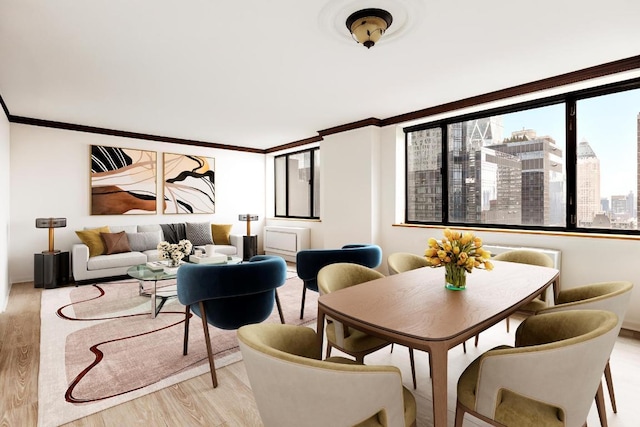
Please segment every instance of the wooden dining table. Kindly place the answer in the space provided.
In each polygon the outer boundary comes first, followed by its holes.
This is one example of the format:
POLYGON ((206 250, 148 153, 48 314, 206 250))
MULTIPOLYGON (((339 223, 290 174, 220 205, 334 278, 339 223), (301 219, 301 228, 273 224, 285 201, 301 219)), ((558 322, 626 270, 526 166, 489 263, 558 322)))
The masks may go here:
POLYGON ((475 269, 467 277, 466 290, 457 291, 444 288, 444 268, 434 268, 426 267, 378 279, 320 296, 318 300, 317 332, 321 347, 324 336, 325 317, 367 333, 401 345, 429 352, 432 366, 432 388, 434 427, 447 427, 447 384, 448 350, 467 340, 513 314, 523 305, 531 301, 553 284, 553 295, 558 295, 558 269, 516 263, 493 261, 494 269, 490 271, 475 269))

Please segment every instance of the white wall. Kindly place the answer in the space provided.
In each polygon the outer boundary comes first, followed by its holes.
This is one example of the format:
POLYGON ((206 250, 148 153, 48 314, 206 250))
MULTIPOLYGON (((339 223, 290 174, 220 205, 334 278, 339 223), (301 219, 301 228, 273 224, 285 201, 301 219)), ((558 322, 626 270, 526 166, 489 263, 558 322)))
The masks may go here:
MULTIPOLYGON (((4 201, 0 206, 0 254, 6 254, 9 252, 8 248, 10 216, 10 158, 10 124, 7 117, 4 112, 0 112, 0 200, 4 201)), ((10 284, 7 257, 0 255, 0 313, 5 310, 8 299, 10 284)))
MULTIPOLYGON (((11 283, 33 280, 33 254, 47 249, 48 241, 47 230, 35 228, 35 217, 67 217, 67 227, 55 230, 55 249, 69 250, 72 244, 79 241, 74 231, 89 226, 185 222, 212 222, 233 224, 232 233, 245 234, 245 224, 238 221, 238 214, 243 213, 259 214, 260 220, 252 224, 252 232, 262 233, 265 215, 265 155, 259 154, 156 142, 15 124, 11 124, 11 171, 10 175, 11 195, 7 194, 5 200, 10 199, 10 234, 9 275, 11 283), (163 152, 200 155, 215 158, 216 188, 216 213, 212 215, 163 215, 159 210, 158 214, 90 216, 90 145, 103 145, 156 151, 161 162, 163 152)), ((158 196, 162 194, 162 176, 158 176, 158 196)), ((160 166, 159 175, 163 172, 160 166)))
POLYGON ((379 128, 371 126, 328 136, 321 142, 320 149, 322 165, 321 184, 321 216, 324 227, 324 243, 326 248, 335 248, 351 243, 367 243, 377 241, 380 227, 378 219, 380 204, 378 187, 380 176, 380 155, 379 128))

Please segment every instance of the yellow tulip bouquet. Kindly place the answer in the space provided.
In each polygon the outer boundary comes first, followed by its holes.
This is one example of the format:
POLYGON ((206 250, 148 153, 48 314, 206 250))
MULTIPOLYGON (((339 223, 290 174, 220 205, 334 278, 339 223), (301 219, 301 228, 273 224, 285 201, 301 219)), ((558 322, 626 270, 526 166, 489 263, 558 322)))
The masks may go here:
POLYGON ((464 289, 466 285, 466 272, 472 273, 473 268, 483 268, 487 270, 493 270, 493 265, 489 260, 492 253, 482 248, 482 239, 474 236, 471 232, 462 233, 458 231, 453 231, 448 228, 444 230, 444 238, 439 241, 433 237, 428 240, 428 247, 425 251, 425 256, 432 267, 440 267, 444 266, 446 270, 445 279, 447 288, 452 289, 464 289))

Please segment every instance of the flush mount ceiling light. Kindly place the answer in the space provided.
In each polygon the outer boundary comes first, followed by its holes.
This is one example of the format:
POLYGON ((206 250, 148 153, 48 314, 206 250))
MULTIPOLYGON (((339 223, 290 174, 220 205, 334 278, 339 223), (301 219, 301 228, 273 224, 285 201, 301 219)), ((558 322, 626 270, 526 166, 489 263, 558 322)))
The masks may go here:
POLYGON ((384 9, 368 8, 353 13, 346 19, 346 25, 352 36, 357 42, 362 44, 369 49, 377 42, 391 25, 393 21, 392 15, 384 9))

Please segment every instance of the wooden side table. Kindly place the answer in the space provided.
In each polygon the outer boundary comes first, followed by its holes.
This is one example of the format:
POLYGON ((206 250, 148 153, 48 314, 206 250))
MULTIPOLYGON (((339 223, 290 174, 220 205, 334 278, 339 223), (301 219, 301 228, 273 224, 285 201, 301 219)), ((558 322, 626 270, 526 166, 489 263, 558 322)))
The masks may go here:
POLYGON ((69 283, 69 252, 45 252, 34 254, 34 287, 39 288, 52 288, 69 283))

